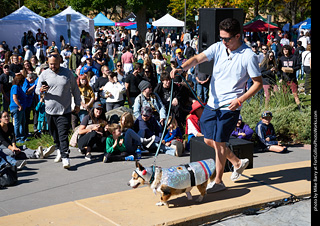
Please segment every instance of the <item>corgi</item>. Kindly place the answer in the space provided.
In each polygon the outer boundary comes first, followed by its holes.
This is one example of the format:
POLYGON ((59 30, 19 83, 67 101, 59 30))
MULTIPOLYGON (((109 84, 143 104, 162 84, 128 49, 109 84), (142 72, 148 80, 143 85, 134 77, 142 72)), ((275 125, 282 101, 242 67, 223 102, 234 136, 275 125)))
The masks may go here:
POLYGON ((177 166, 166 169, 160 167, 154 166, 145 168, 136 160, 136 169, 133 171, 131 180, 130 180, 127 185, 135 189, 141 185, 148 184, 155 194, 160 193, 161 197, 160 202, 156 203, 157 206, 165 206, 169 207, 167 202, 171 196, 186 193, 187 199, 192 201, 192 196, 190 192, 193 187, 196 185, 200 193, 199 197, 196 201, 200 203, 203 199, 206 193, 207 184, 210 179, 210 182, 214 180, 216 174, 215 171, 215 163, 213 159, 201 160, 203 161, 194 162, 184 165, 177 166))

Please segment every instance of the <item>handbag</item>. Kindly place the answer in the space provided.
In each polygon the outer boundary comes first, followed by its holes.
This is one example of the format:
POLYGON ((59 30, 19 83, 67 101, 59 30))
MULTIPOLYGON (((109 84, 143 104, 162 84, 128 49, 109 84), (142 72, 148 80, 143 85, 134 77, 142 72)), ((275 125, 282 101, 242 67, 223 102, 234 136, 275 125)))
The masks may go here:
POLYGON ((17 170, 16 166, 11 165, 6 159, 4 159, 7 163, 3 165, 2 166, 0 170, 0 188, 7 187, 7 186, 11 186, 15 185, 18 180, 17 171, 17 170))

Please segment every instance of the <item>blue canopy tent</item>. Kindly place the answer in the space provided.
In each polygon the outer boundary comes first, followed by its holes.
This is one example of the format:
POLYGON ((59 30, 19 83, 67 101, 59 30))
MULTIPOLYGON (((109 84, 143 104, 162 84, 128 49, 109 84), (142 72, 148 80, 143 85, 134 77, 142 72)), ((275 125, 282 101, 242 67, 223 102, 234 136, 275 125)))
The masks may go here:
MULTIPOLYGON (((294 28, 299 28, 301 24, 303 26, 305 26, 303 25, 308 24, 309 21, 310 27, 311 29, 311 18, 309 18, 307 19, 306 20, 296 24, 291 27, 294 28), (306 24, 303 24, 304 23, 306 24)), ((304 29, 308 29, 306 28, 301 28, 304 29)))
POLYGON ((94 22, 94 26, 115 26, 115 22, 114 22, 109 19, 104 15, 100 12, 94 19, 93 17, 94 22))
POLYGON ((311 18, 310 18, 306 20, 306 24, 302 24, 301 29, 309 29, 310 31, 311 27, 311 18))

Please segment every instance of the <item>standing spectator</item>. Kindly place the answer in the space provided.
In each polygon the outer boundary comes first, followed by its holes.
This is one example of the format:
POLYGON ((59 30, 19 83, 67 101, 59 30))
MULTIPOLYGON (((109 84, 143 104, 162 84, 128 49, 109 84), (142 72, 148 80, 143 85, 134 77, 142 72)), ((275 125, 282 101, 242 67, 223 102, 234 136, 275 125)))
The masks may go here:
POLYGON ((26 137, 25 128, 26 124, 25 122, 26 96, 25 92, 22 90, 22 86, 24 82, 25 78, 20 74, 18 74, 14 77, 10 93, 10 111, 14 120, 14 131, 17 142, 23 143, 25 141, 26 137))
POLYGON ((311 44, 308 44, 307 47, 306 52, 305 50, 302 54, 302 65, 306 74, 305 85, 305 94, 310 94, 311 88, 311 44))
POLYGON ((25 93, 26 94, 25 105, 25 122, 26 126, 25 127, 25 132, 27 136, 29 134, 29 130, 28 125, 29 125, 31 121, 30 118, 30 114, 33 109, 34 111, 34 101, 35 97, 36 79, 39 77, 34 73, 29 73, 24 81, 23 86, 22 84, 22 89, 25 93))
POLYGON ((157 78, 158 83, 161 83, 160 78, 161 75, 164 70, 165 70, 166 62, 163 58, 163 57, 160 51, 158 49, 155 54, 155 59, 152 59, 152 63, 156 66, 157 78))
POLYGON ((179 48, 177 48, 176 51, 176 55, 177 55, 176 59, 179 67, 180 66, 186 61, 186 60, 184 56, 183 57, 183 53, 181 49, 179 48))
POLYGON ((14 75, 20 74, 20 73, 23 68, 23 67, 19 62, 19 56, 15 54, 13 54, 12 57, 12 62, 9 67, 9 70, 13 72, 14 73, 16 74, 14 75))
POLYGON ((150 27, 147 31, 145 41, 146 39, 146 42, 152 45, 154 40, 154 34, 151 30, 150 27))
POLYGON ((140 94, 140 91, 138 87, 142 79, 142 72, 143 74, 142 64, 136 62, 133 73, 131 73, 127 76, 125 81, 126 95, 128 99, 128 103, 130 107, 131 109, 133 105, 136 97, 140 94))
MULTIPOLYGON (((297 47, 295 53, 294 51, 294 55, 299 59, 299 62, 302 62, 302 54, 305 50, 306 49, 302 46, 302 42, 301 41, 297 41, 297 47)), ((303 66, 301 66, 301 70, 297 70, 296 74, 296 78, 298 81, 299 77, 300 71, 301 73, 301 79, 303 78, 304 70, 303 71, 303 66)))
POLYGON ((190 41, 186 42, 186 47, 184 51, 184 55, 186 55, 186 58, 189 59, 195 55, 195 50, 190 46, 190 42, 188 42, 190 41))
POLYGON ((261 75, 262 73, 263 86, 265 97, 265 105, 268 106, 268 104, 270 97, 270 91, 273 87, 274 92, 278 92, 278 88, 276 80, 276 74, 278 69, 276 61, 274 56, 274 52, 273 51, 269 51, 260 65, 261 75))
POLYGON ((29 48, 29 46, 27 45, 25 46, 24 47, 25 55, 24 56, 24 60, 30 60, 33 54, 29 48))
POLYGON ((67 43, 67 46, 66 44, 61 52, 61 55, 63 59, 63 61, 62 66, 66 68, 68 68, 69 64, 69 60, 72 53, 70 50, 70 47, 67 43))
POLYGON ((48 131, 48 127, 46 115, 45 110, 44 95, 41 95, 40 101, 38 103, 35 109, 38 113, 37 126, 37 130, 40 134, 48 131))
POLYGON ((45 62, 46 52, 42 42, 36 42, 34 46, 36 50, 36 54, 35 54, 38 60, 38 62, 39 60, 41 64, 45 62))
POLYGON ((109 69, 109 67, 105 65, 102 68, 102 76, 98 78, 98 79, 94 85, 95 98, 96 102, 99 99, 103 106, 105 106, 106 102, 105 96, 103 92, 103 88, 108 81, 109 81, 108 76, 108 75, 112 73, 109 69))
POLYGON ((125 47, 125 51, 126 51, 121 57, 121 62, 123 66, 125 74, 127 75, 133 71, 133 64, 134 60, 133 55, 130 51, 130 48, 129 47, 125 47))
POLYGON ((45 97, 46 111, 50 135, 53 137, 56 149, 59 150, 62 158, 62 163, 64 168, 68 168, 70 167, 68 134, 71 123, 71 95, 73 95, 76 106, 74 110, 76 114, 79 112, 81 103, 80 92, 75 79, 70 70, 62 67, 60 67, 60 56, 57 54, 52 54, 48 56, 49 69, 42 72, 38 80, 36 91, 37 94, 44 93, 45 97))
POLYGON ((166 50, 166 54, 168 57, 168 51, 170 54, 171 44, 171 37, 170 32, 167 36, 165 44, 166 50))
POLYGON ((73 51, 70 57, 69 62, 69 69, 73 71, 74 74, 76 70, 79 66, 81 62, 81 56, 82 55, 78 54, 78 48, 75 46, 73 49, 73 51))
POLYGON ((113 72, 107 76, 109 81, 106 84, 103 89, 103 93, 105 94, 106 100, 106 110, 107 112, 113 109, 115 109, 119 107, 124 105, 124 100, 123 93, 125 93, 125 88, 124 83, 123 83, 117 79, 117 73, 113 72))
POLYGON ((8 111, 9 106, 10 102, 10 92, 12 85, 13 78, 15 77, 15 74, 9 70, 9 65, 5 64, 3 67, 3 74, 0 75, 0 90, 2 94, 2 98, 3 108, 4 111, 8 111))
POLYGON ((136 57, 137 53, 138 50, 142 47, 141 40, 142 40, 139 34, 139 32, 140 31, 136 30, 135 34, 130 40, 131 45, 133 46, 134 52, 134 57, 136 57))
POLYGON ((28 74, 33 73, 34 69, 32 66, 31 62, 29 60, 25 60, 23 63, 23 69, 20 71, 22 75, 26 78, 28 74))
MULTIPOLYGON (((290 87, 296 103, 297 104, 299 109, 300 109, 300 102, 297 91, 298 91, 298 83, 296 77, 296 70, 300 69, 300 64, 297 57, 294 55, 292 55, 291 46, 287 45, 286 45, 282 47, 282 54, 284 55, 279 58, 278 71, 278 77, 282 76, 281 77, 281 80, 288 86, 290 87)), ((283 87, 285 92, 287 90, 286 89, 285 85, 283 87)))
POLYGON ((81 101, 80 110, 78 114, 79 115, 80 123, 83 119, 88 113, 92 107, 95 99, 94 93, 91 87, 90 87, 88 78, 86 74, 82 75, 77 78, 77 83, 80 91, 81 101))
POLYGON ((116 52, 116 48, 115 44, 111 42, 111 39, 107 39, 106 51, 108 55, 112 60, 112 62, 115 58, 116 52))
POLYGON ((280 41, 280 43, 283 47, 285 45, 289 45, 290 43, 289 38, 288 40, 288 35, 286 32, 283 36, 283 37, 280 41))
POLYGON ((205 103, 207 103, 208 99, 209 87, 211 75, 204 73, 203 73, 199 71, 199 67, 197 66, 195 70, 196 88, 198 97, 205 103))

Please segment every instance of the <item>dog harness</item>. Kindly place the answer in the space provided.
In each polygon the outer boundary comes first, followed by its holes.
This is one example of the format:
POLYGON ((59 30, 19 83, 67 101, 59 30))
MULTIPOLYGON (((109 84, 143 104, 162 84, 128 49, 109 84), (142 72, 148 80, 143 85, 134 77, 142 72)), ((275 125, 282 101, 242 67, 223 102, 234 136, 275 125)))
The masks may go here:
POLYGON ((162 174, 161 183, 173 188, 178 189, 183 189, 194 186, 199 185, 207 181, 214 172, 215 168, 215 163, 213 159, 204 160, 183 165, 167 168, 162 168, 162 174))

